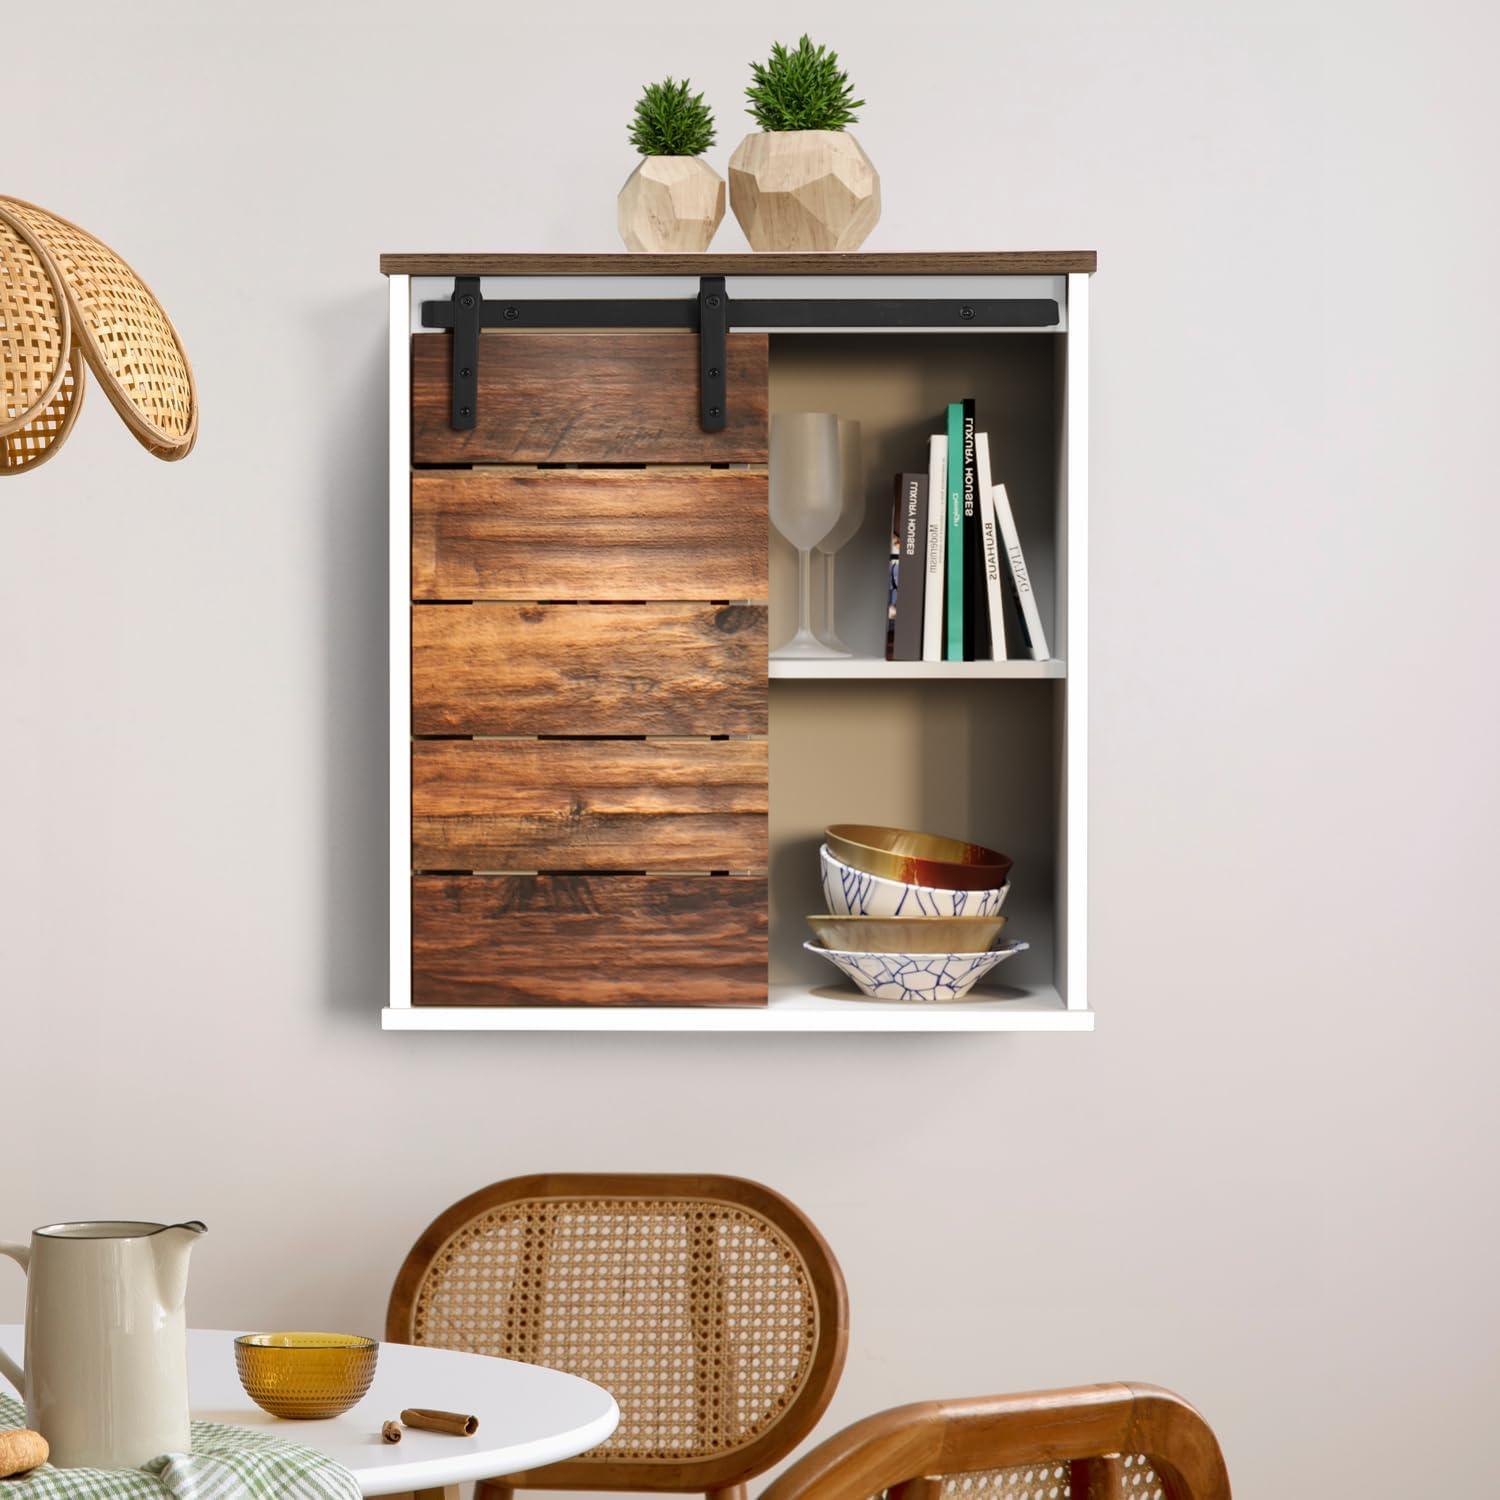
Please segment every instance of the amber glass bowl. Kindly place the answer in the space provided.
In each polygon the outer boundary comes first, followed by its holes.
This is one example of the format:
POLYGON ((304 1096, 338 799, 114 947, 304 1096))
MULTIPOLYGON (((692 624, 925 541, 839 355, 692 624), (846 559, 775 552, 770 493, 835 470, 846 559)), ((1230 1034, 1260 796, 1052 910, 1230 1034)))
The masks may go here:
POLYGON ((337 1416, 355 1405, 366 1393, 374 1376, 379 1346, 376 1340, 364 1336, 321 1332, 280 1332, 241 1335, 234 1340, 238 1375, 247 1394, 258 1406, 275 1416, 294 1419, 324 1419, 337 1416))

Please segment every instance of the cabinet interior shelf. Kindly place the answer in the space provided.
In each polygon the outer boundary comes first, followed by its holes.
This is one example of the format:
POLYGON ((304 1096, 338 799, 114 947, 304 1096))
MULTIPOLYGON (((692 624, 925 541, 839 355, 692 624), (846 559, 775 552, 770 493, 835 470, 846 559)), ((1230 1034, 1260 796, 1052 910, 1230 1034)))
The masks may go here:
POLYGON ((1014 680, 1061 680, 1067 677, 1066 662, 1055 659, 1042 661, 1022 660, 950 662, 946 661, 889 661, 882 658, 851 657, 827 659, 770 659, 768 663, 769 680, 953 681, 1009 679, 1014 680))

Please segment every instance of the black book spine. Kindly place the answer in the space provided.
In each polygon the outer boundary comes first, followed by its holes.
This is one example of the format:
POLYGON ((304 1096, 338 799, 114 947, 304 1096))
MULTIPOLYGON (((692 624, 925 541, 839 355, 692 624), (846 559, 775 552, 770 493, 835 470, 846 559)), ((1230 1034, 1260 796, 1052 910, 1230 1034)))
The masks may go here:
POLYGON ((898 476, 896 484, 896 511, 898 530, 894 563, 896 592, 894 636, 889 659, 901 661, 921 660, 924 617, 927 535, 928 479, 927 474, 907 473, 898 476))
POLYGON ((964 661, 987 660, 990 656, 990 634, 987 616, 987 589, 984 566, 981 514, 978 492, 975 447, 976 414, 974 399, 962 401, 962 474, 965 583, 964 604, 964 661))
POLYGON ((897 660, 896 649, 901 557, 901 520, 903 512, 903 497, 898 476, 893 504, 889 547, 887 617, 884 654, 887 661, 897 660))

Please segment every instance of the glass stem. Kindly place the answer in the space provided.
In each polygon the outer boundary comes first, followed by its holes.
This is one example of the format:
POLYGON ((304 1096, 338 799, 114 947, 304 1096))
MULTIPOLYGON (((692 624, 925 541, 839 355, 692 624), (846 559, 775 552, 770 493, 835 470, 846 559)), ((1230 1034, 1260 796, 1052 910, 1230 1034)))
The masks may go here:
POLYGON ((799 551, 799 633, 811 634, 811 550, 799 551))
POLYGON ((825 630, 827 638, 831 640, 837 638, 834 582, 835 572, 835 556, 832 552, 823 554, 825 558, 825 630))

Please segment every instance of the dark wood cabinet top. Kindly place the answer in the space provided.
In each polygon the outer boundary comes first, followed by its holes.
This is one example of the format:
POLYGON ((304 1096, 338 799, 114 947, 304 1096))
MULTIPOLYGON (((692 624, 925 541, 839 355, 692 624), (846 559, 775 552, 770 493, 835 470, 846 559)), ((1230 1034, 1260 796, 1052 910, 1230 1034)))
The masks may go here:
POLYGON ((1093 251, 966 251, 958 252, 641 254, 386 253, 379 260, 382 274, 534 276, 620 275, 1027 275, 1054 275, 1095 272, 1098 255, 1093 251))

